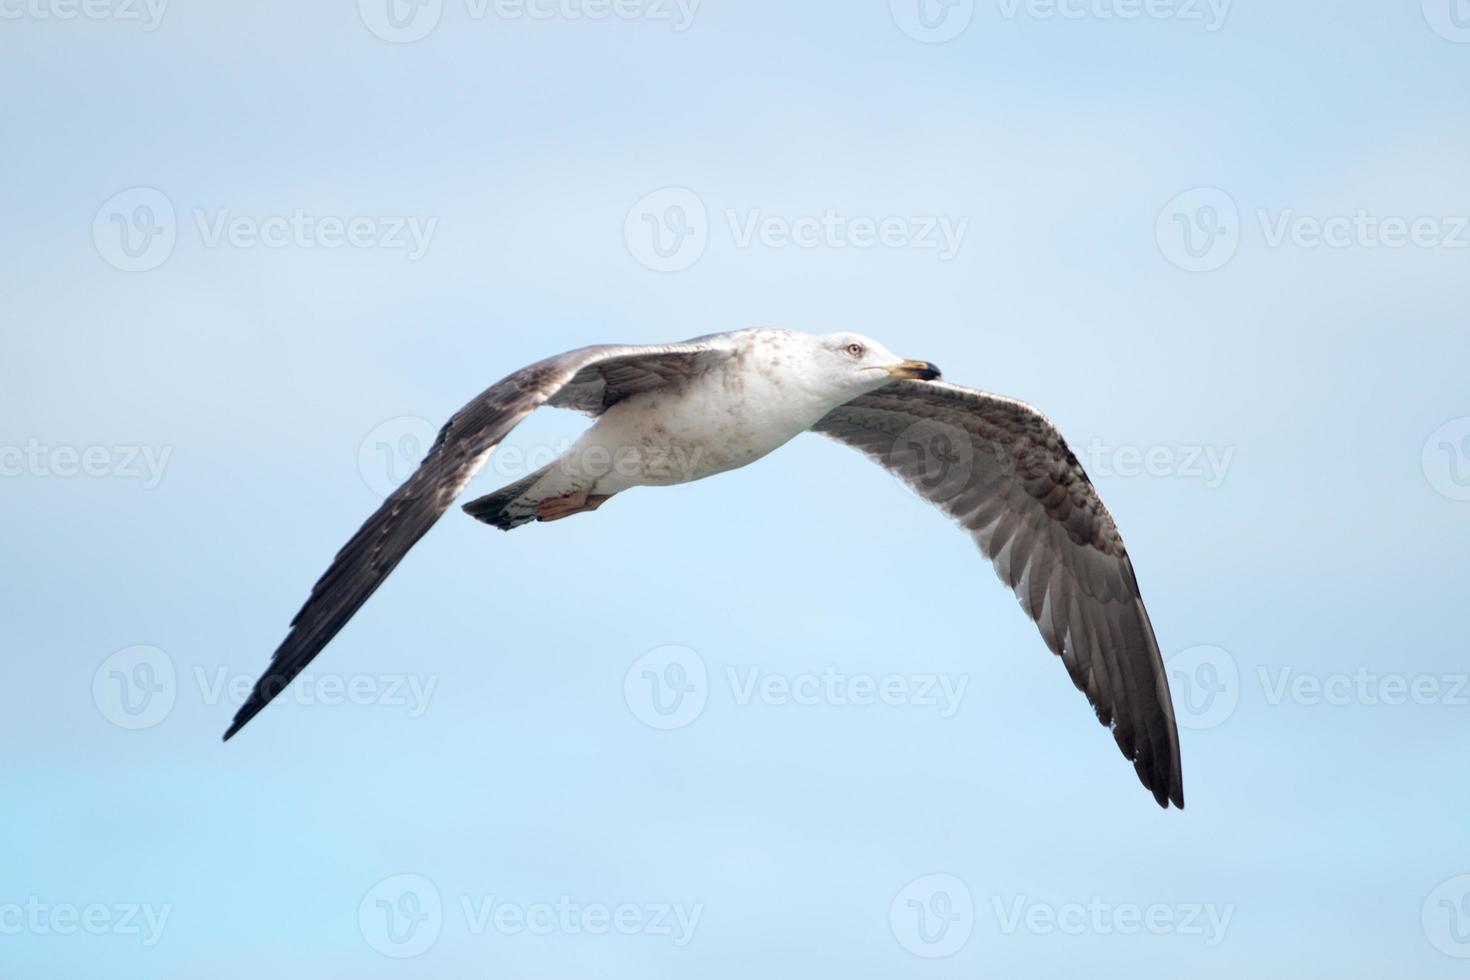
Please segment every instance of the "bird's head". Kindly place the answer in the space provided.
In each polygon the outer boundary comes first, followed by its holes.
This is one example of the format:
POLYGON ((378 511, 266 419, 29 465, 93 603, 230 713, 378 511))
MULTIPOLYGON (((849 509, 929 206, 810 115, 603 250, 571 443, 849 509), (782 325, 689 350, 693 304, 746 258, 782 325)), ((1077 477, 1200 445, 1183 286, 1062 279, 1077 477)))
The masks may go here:
POLYGON ((850 333, 837 333, 815 337, 819 349, 814 353, 826 370, 832 382, 853 397, 880 387, 895 379, 934 380, 940 377, 940 370, 931 362, 901 358, 870 338, 850 333))

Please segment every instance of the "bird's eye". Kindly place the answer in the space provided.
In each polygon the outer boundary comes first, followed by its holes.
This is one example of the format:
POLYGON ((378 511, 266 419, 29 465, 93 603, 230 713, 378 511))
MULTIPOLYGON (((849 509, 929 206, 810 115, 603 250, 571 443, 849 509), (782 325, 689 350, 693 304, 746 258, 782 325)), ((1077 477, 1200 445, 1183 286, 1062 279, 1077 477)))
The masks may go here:
POLYGON ((860 358, 865 352, 865 348, 860 343, 850 343, 845 349, 846 353, 855 358, 860 358))

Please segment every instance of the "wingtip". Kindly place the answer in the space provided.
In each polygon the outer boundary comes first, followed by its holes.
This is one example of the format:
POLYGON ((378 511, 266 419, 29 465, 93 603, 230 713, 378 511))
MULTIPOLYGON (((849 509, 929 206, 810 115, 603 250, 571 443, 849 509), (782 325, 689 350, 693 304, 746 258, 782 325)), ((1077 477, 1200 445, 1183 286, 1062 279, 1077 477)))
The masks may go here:
POLYGON ((254 707, 254 710, 242 710, 238 712, 232 722, 223 735, 222 742, 227 742, 245 726, 259 712, 259 707, 247 704, 247 708, 254 707))
POLYGON ((1162 785, 1157 788, 1153 789, 1153 795, 1157 804, 1166 811, 1171 805, 1182 811, 1185 807, 1182 787, 1177 782, 1165 789, 1162 785))

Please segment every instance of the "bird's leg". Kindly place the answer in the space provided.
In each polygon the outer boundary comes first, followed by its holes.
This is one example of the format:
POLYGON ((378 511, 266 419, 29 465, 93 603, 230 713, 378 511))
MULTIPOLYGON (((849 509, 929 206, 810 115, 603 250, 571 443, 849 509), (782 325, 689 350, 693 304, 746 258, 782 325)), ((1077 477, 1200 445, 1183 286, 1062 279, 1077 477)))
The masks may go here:
POLYGON ((538 502, 536 512, 538 521, 544 522, 558 520, 579 513, 594 511, 613 495, 591 495, 584 489, 559 497, 549 498, 538 502))

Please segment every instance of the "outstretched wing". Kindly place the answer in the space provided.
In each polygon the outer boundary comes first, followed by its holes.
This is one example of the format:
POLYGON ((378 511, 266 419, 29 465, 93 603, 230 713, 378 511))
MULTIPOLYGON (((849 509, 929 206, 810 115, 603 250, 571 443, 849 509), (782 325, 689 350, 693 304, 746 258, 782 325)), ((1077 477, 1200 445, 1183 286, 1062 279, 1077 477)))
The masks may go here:
POLYGON ((969 532, 1039 628, 1049 648, 1062 658, 1074 683, 1086 696, 1160 806, 1183 806, 1182 775, 1174 714, 1161 654, 1129 558, 1113 520, 1078 461, 1055 428, 1041 413, 1023 402, 944 383, 901 380, 838 407, 814 426, 814 430, 861 450, 958 521, 969 532))
POLYGON ((226 741, 271 701, 336 635, 485 464, 492 450, 520 421, 544 403, 597 415, 624 397, 662 387, 676 386, 728 354, 715 337, 683 344, 658 346, 597 346, 580 349, 530 365, 487 389, 447 421, 415 473, 393 492, 338 553, 294 618, 289 632, 224 735, 226 741))

